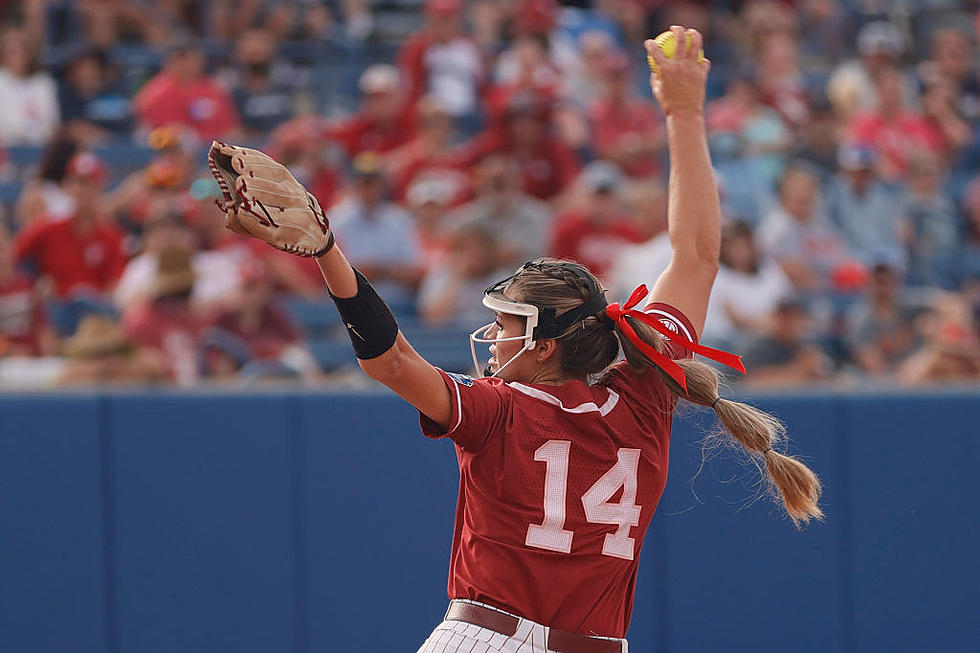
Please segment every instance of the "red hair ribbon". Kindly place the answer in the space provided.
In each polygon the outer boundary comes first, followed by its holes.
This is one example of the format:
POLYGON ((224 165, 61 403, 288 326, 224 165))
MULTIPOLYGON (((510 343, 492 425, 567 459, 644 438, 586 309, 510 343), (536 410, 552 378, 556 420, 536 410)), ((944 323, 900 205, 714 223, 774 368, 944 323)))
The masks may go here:
POLYGON ((644 284, 636 288, 623 306, 618 303, 609 304, 605 310, 606 314, 638 349, 663 370, 687 392, 686 377, 682 368, 675 362, 641 339, 630 324, 626 321, 626 317, 632 317, 652 327, 663 336, 689 350, 744 373, 746 371, 740 356, 705 346, 687 339, 663 325, 657 317, 634 309, 641 300, 648 295, 648 289, 644 284))

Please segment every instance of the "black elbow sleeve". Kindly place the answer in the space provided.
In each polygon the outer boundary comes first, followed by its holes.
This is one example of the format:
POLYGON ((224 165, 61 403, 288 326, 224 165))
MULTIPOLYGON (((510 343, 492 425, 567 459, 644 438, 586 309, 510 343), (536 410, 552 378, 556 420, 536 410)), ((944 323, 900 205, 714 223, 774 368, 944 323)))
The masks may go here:
POLYGON ((367 279, 355 268, 354 273, 357 280, 357 294, 349 298, 340 298, 330 294, 345 325, 357 358, 364 360, 376 358, 386 352, 394 345, 398 331, 397 322, 390 310, 367 279))

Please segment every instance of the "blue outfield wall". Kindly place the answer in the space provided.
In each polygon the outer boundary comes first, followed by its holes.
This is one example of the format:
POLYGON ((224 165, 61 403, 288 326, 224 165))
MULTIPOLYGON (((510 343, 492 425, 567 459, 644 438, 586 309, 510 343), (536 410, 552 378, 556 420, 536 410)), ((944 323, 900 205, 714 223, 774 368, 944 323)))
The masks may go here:
MULTIPOLYGON (((151 394, 0 395, 0 649, 3 653, 342 652, 414 652, 446 608, 446 577, 458 479, 452 446, 420 437, 414 411, 394 397, 371 394, 151 394)), ((798 533, 772 502, 758 498, 755 473, 728 450, 715 453, 703 467, 700 441, 713 422, 706 412, 680 413, 675 421, 668 486, 644 548, 630 640, 632 651, 653 653, 750 652, 980 652, 980 427, 980 393, 956 392, 929 394, 775 396, 755 399, 790 425, 793 445, 824 479, 826 520, 798 533)))

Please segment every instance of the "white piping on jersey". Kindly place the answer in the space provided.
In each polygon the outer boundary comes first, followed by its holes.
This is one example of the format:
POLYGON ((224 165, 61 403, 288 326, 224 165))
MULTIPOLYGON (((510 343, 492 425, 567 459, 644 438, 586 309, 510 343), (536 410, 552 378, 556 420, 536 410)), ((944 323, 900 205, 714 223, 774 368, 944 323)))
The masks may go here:
POLYGON ((452 380, 454 387, 454 391, 456 400, 457 420, 455 424, 447 433, 453 433, 460 425, 462 419, 461 398, 460 388, 457 381, 451 376, 447 375, 452 380))
POLYGON ((653 308, 644 309, 644 313, 649 314, 654 314, 666 318, 672 325, 676 325, 678 328, 688 340, 693 342, 694 338, 682 321, 672 314, 662 310, 653 308))
POLYGON ((560 399, 544 391, 515 382, 512 382, 507 384, 514 389, 528 396, 542 400, 558 407, 563 411, 568 413, 579 414, 591 412, 597 412, 604 417, 610 413, 616 406, 620 397, 619 394, 608 388, 609 397, 601 407, 593 402, 586 402, 571 408, 565 406, 560 399))

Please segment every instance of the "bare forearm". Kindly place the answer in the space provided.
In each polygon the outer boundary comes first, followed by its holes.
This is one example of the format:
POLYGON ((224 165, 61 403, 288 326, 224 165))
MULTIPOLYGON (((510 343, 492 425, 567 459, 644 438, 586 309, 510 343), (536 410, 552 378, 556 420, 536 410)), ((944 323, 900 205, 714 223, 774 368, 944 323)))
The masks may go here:
POLYGON ((708 149, 703 114, 699 111, 669 115, 667 119, 668 144, 670 156, 670 169, 668 195, 668 226, 670 242, 676 255, 688 256, 710 262, 717 262, 720 249, 720 231, 721 209, 708 149))
POLYGON ((336 297, 345 298, 354 297, 357 293, 357 281, 353 269, 339 247, 335 245, 331 250, 316 260, 329 290, 336 297))

